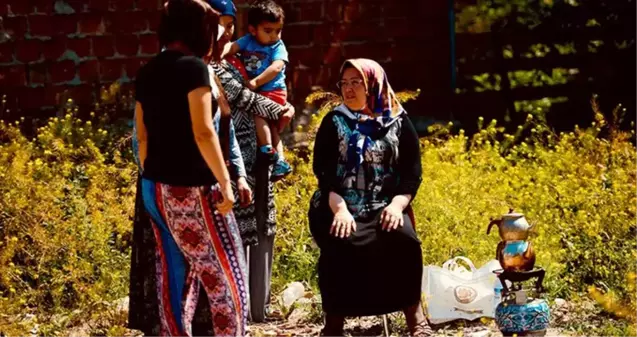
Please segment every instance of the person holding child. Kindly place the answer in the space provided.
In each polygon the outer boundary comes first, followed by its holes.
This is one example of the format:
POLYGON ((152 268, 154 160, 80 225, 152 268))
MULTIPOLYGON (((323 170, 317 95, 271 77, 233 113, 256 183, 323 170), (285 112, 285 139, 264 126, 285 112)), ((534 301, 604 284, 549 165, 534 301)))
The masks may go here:
MULTIPOLYGON (((258 140, 260 129, 256 126, 259 120, 268 121, 265 125, 278 125, 280 130, 290 122, 295 112, 294 107, 282 99, 271 100, 262 90, 256 93, 250 89, 248 83, 251 78, 239 56, 228 52, 220 63, 213 63, 212 67, 224 89, 232 111, 232 116, 248 177, 248 182, 254 193, 254 201, 246 206, 237 205, 234 209, 247 253, 249 275, 250 319, 255 322, 263 322, 267 316, 270 299, 270 287, 276 227, 276 213, 273 189, 272 176, 277 174, 270 175, 272 159, 271 151, 265 151, 258 140)), ((234 32, 236 20, 236 8, 231 0, 209 0, 212 6, 221 13, 220 22, 226 31, 220 41, 220 46, 225 44, 224 50, 229 51, 234 32)), ((249 12, 253 14, 264 10, 277 12, 282 23, 283 18, 281 9, 272 10, 272 5, 262 1, 258 1, 251 5, 249 12)), ((280 155, 283 151, 277 151, 280 155)))
MULTIPOLYGON (((248 13, 248 33, 236 41, 226 45, 222 56, 238 54, 249 78, 248 87, 282 105, 287 105, 287 91, 285 73, 286 65, 288 61, 288 54, 284 42, 280 39, 284 22, 284 10, 272 0, 261 0, 252 4, 248 13)), ((276 182, 292 172, 290 164, 285 161, 279 132, 284 125, 271 122, 255 115, 255 122, 257 129, 257 138, 260 146, 259 151, 265 154, 274 165, 271 177, 276 182)))

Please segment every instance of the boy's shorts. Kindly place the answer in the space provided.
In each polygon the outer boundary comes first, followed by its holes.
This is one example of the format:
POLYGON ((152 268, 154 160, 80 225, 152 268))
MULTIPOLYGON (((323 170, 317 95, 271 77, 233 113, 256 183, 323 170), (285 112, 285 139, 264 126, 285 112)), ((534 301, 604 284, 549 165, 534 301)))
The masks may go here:
POLYGON ((262 95, 281 105, 285 106, 287 102, 287 90, 282 89, 279 89, 275 90, 258 92, 262 95))

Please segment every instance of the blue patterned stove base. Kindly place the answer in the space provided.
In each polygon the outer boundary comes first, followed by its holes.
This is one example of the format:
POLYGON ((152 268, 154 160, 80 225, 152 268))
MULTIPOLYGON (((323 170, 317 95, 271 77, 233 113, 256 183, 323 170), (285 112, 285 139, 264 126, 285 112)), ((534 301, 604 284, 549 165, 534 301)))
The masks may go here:
POLYGON ((548 328, 550 317, 550 310, 546 301, 540 299, 536 299, 532 301, 521 305, 506 303, 502 303, 497 306, 495 316, 496 322, 500 330, 505 333, 514 333, 536 331, 544 330, 548 328))

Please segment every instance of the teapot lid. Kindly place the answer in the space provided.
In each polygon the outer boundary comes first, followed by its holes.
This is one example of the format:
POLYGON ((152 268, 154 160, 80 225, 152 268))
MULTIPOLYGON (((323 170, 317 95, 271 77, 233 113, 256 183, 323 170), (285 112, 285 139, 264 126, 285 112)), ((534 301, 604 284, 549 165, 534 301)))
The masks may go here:
POLYGON ((518 219, 523 217, 525 216, 521 213, 508 213, 503 215, 503 219, 518 219))

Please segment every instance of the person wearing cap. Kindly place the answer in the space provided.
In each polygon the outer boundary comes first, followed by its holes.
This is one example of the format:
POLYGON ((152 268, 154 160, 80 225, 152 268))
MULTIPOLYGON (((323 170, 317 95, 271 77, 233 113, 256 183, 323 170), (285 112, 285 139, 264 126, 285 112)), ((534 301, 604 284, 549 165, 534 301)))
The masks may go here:
MULTIPOLYGON (((272 184, 269 179, 270 160, 258 150, 256 129, 253 116, 258 116, 269 121, 287 122, 294 116, 295 110, 289 103, 283 106, 249 89, 247 85, 248 75, 242 63, 236 55, 228 55, 220 62, 211 65, 222 85, 232 111, 232 116, 248 177, 248 182, 254 193, 254 201, 246 207, 239 205, 234 207, 234 213, 238 222, 248 259, 248 268, 250 308, 250 319, 255 322, 263 322, 267 314, 270 297, 270 286, 272 270, 274 239, 276 228, 276 212, 272 184)), ((231 0, 208 0, 211 6, 221 13, 220 23, 226 31, 219 41, 220 49, 230 43, 234 35, 236 16, 236 7, 231 0)))

